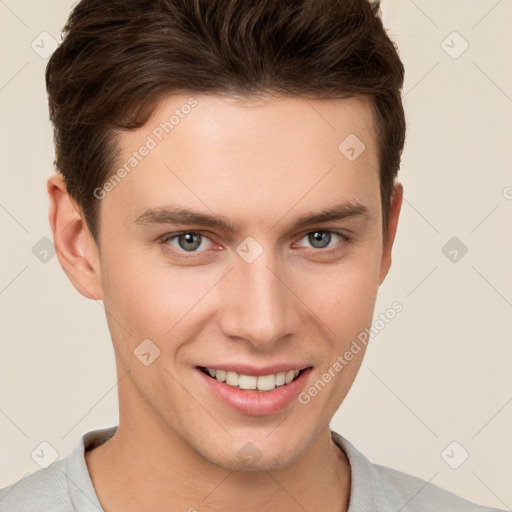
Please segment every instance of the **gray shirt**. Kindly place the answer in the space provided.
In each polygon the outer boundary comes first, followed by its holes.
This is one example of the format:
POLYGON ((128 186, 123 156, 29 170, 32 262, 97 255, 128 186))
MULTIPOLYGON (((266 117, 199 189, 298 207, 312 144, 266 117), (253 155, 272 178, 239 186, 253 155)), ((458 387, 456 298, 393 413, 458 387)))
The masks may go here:
MULTIPOLYGON (((373 464, 342 436, 331 430, 332 439, 346 454, 351 467, 351 484, 349 512, 499 512, 499 510, 474 504, 424 480, 384 466, 373 464)), ((46 468, 35 472, 0 491, 0 512, 103 512, 91 480, 84 457, 84 452, 98 446, 114 435, 117 426, 88 432, 82 437, 74 450, 65 458, 54 462, 46 468)))

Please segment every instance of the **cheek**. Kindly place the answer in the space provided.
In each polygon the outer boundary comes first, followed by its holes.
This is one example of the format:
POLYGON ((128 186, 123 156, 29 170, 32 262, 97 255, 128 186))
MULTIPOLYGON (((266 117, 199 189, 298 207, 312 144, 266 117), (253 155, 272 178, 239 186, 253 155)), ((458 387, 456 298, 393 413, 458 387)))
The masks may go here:
MULTIPOLYGON (((213 312, 208 292, 215 288, 225 270, 206 266, 184 267, 173 267, 166 265, 163 257, 124 247, 118 242, 112 242, 102 264, 104 302, 113 340, 123 352, 133 352, 134 348, 146 338, 153 340, 161 350, 172 345, 174 353, 180 349, 178 345, 194 335, 193 329, 200 329, 204 315, 213 312), (122 262, 115 255, 123 254, 122 262)), ((353 250, 351 254, 336 264, 294 267, 289 275, 292 287, 305 303, 332 331, 345 340, 356 335, 371 323, 378 286, 380 255, 377 244, 366 243, 353 250)))
POLYGON ((330 328, 333 336, 342 335, 344 341, 349 336, 355 336, 371 323, 378 290, 378 282, 380 261, 378 248, 372 247, 365 251, 357 251, 353 258, 344 261, 336 266, 319 267, 314 274, 304 274, 302 281, 302 296, 307 298, 306 302, 312 309, 330 328))
POLYGON ((174 352, 179 348, 176 344, 188 337, 183 331, 191 325, 200 308, 196 308, 209 289, 213 288, 219 277, 212 272, 203 271, 199 269, 173 268, 160 262, 118 249, 117 254, 126 254, 121 265, 112 260, 105 260, 102 266, 102 274, 106 276, 103 283, 104 301, 109 325, 114 342, 118 345, 118 352, 129 355, 140 342, 147 338, 153 341, 162 352, 172 344, 174 352))

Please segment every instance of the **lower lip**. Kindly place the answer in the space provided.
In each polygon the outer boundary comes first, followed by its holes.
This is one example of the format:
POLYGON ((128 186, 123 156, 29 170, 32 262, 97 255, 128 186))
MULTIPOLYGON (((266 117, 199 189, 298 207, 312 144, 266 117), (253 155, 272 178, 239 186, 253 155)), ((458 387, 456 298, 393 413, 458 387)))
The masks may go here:
POLYGON ((277 387, 273 390, 269 391, 264 391, 242 390, 232 387, 209 376, 200 369, 196 368, 197 373, 210 390, 223 404, 227 405, 237 411, 247 415, 260 416, 279 412, 296 399, 304 387, 312 368, 310 367, 301 372, 297 378, 288 384, 277 387))

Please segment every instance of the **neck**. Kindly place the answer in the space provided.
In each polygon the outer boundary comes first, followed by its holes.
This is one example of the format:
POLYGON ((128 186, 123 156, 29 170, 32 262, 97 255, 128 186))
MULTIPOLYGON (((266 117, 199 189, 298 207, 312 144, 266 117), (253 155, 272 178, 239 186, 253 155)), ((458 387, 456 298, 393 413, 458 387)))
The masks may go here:
POLYGON ((134 413, 123 408, 120 399, 120 419, 119 426, 114 436, 103 444, 85 454, 86 461, 93 484, 104 512, 151 510, 155 512, 174 510, 205 512, 241 508, 246 512, 273 511, 322 510, 328 512, 347 512, 350 490, 350 466, 344 453, 331 439, 329 427, 325 427, 302 455, 286 468, 258 471, 232 471, 212 463, 191 448, 188 444, 166 425, 150 414, 134 413))

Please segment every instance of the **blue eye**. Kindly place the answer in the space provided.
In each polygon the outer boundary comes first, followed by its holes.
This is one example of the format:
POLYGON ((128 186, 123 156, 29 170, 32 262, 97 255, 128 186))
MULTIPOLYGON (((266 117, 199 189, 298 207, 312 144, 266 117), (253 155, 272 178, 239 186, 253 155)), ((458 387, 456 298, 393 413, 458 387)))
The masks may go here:
POLYGON ((200 252, 202 251, 197 251, 202 245, 204 250, 204 241, 209 239, 201 233, 197 232, 189 231, 191 232, 185 232, 173 234, 166 235, 162 240, 163 242, 168 243, 174 248, 181 251, 194 253, 195 252, 200 252), (174 241, 177 245, 173 244, 174 241))
POLYGON ((311 243, 312 247, 316 249, 324 249, 329 248, 329 245, 334 235, 339 238, 344 239, 343 235, 337 232, 326 230, 316 230, 308 233, 302 238, 307 238, 308 242, 311 243))
MULTIPOLYGON (((171 233, 162 236, 161 241, 170 252, 177 258, 189 259, 201 256, 205 256, 208 251, 214 244, 210 238, 205 233, 198 231, 185 231, 187 232, 171 233)), ((350 241, 349 237, 339 231, 318 229, 307 232, 299 241, 306 239, 311 246, 306 247, 307 253, 312 253, 319 256, 332 254, 342 249, 350 241)), ((302 246, 297 242, 291 245, 295 248, 302 246)))

